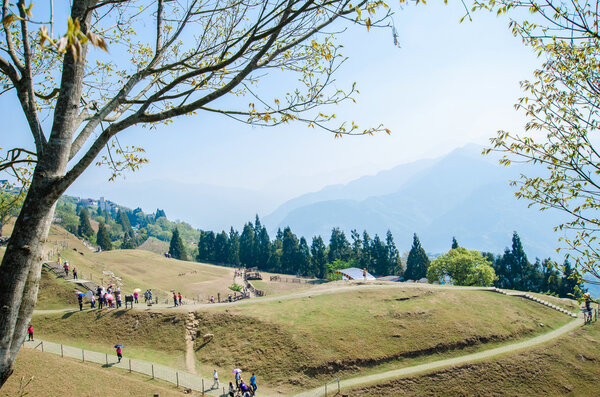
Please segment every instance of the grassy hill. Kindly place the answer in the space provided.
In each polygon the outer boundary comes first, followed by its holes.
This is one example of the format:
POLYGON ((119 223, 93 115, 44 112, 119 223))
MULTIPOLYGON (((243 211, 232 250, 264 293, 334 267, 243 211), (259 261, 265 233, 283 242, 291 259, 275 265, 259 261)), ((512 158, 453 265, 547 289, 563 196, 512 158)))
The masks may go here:
POLYGON ((185 352, 184 326, 183 315, 179 313, 164 313, 140 311, 112 310, 95 311, 88 310, 80 312, 38 314, 33 317, 32 322, 36 331, 36 337, 41 339, 87 349, 104 353, 114 353, 113 346, 118 343, 126 345, 128 357, 136 358, 167 365, 183 368, 183 356, 185 352))
MULTIPOLYGON (((302 297, 276 297, 250 300, 244 304, 206 306, 192 315, 197 322, 197 338, 194 346, 197 372, 208 377, 215 367, 228 374, 232 368, 241 367, 246 373, 255 372, 261 381, 261 387, 275 395, 282 395, 319 385, 336 377, 344 378, 416 364, 492 347, 502 343, 536 335, 556 328, 569 321, 569 317, 531 301, 483 291, 386 283, 354 286, 349 291, 346 284, 339 282, 304 291, 302 297), (210 343, 204 344, 201 337, 207 332, 215 335, 210 343)), ((128 345, 128 356, 182 368, 185 350, 184 329, 187 318, 181 312, 122 311, 40 314, 34 316, 33 323, 40 338, 108 353, 116 342, 128 345), (132 325, 137 319, 139 327, 132 330, 132 325)))
POLYGON ((401 395, 406 396, 456 395, 483 396, 591 396, 598 395, 598 364, 600 360, 600 326, 598 322, 583 327, 547 345, 496 359, 452 368, 420 376, 409 377, 346 391, 350 395, 360 397, 372 396, 389 397, 401 395))
POLYGON ((178 396, 182 395, 181 390, 168 383, 150 379, 146 376, 115 369, 106 369, 97 364, 85 363, 72 359, 24 348, 20 351, 15 364, 15 371, 0 391, 0 397, 33 396, 110 396, 115 395, 133 397, 158 395, 165 397, 178 396), (21 386, 21 378, 24 383, 31 379, 31 383, 22 390, 21 386))

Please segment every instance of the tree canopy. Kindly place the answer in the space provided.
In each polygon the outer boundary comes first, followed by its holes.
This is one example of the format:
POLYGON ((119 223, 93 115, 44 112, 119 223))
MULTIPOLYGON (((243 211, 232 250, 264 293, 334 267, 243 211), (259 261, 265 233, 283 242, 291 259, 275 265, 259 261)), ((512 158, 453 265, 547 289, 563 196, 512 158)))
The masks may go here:
POLYGON ((535 71, 533 79, 521 82, 524 95, 515 106, 528 117, 524 132, 499 131, 488 151, 495 150, 505 153, 500 163, 508 165, 512 162, 524 162, 533 165, 531 173, 512 183, 519 188, 517 195, 543 210, 554 209, 568 214, 567 220, 554 228, 561 233, 568 255, 574 259, 577 273, 583 274, 588 282, 600 283, 600 248, 597 242, 600 230, 600 218, 597 213, 600 208, 600 153, 596 136, 600 125, 600 87, 597 80, 600 58, 599 1, 583 2, 578 1, 564 2, 552 0, 543 1, 531 0, 493 0, 475 3, 475 9, 487 9, 510 16, 513 34, 522 38, 524 43, 534 49, 545 61, 540 69, 535 71))
POLYGON ((496 278, 494 270, 491 266, 490 261, 483 257, 479 251, 459 247, 453 249, 433 260, 427 270, 427 278, 429 282, 438 282, 443 281, 446 276, 449 276, 456 285, 491 286, 496 278))

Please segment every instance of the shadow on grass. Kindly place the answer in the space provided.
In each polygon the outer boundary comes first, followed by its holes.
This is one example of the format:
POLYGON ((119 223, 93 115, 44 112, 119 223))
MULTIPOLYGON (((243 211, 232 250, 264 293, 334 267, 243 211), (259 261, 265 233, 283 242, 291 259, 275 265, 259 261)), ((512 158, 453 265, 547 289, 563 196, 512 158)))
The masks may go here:
POLYGON ((62 317, 63 319, 67 319, 68 318, 76 313, 78 313, 78 311, 72 311, 70 312, 66 312, 62 317))
POLYGON ((210 343, 210 339, 209 341, 204 342, 196 348, 195 347, 195 351, 199 351, 200 350, 204 347, 209 343, 210 343))

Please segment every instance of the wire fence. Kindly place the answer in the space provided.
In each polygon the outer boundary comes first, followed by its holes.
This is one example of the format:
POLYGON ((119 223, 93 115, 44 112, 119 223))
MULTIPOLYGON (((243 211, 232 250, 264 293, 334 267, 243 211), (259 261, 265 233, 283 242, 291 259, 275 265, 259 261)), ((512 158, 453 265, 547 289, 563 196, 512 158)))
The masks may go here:
POLYGON ((227 396, 224 386, 220 391, 219 388, 212 389, 213 379, 209 380, 188 372, 176 370, 172 368, 136 359, 128 358, 124 358, 119 362, 118 357, 112 354, 102 353, 46 341, 25 341, 24 346, 38 350, 47 353, 51 353, 80 360, 84 362, 88 362, 100 364, 107 369, 112 367, 142 374, 174 384, 178 387, 189 389, 202 393, 203 396, 227 396))

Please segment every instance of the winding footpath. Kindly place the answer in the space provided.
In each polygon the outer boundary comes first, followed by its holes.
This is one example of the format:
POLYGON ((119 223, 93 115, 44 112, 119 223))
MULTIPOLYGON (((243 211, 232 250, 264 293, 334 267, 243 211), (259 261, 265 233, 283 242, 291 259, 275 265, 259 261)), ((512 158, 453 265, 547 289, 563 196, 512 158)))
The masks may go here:
MULTIPOLYGON (((526 340, 487 350, 458 357, 436 361, 419 365, 388 371, 376 374, 364 376, 360 376, 339 381, 342 389, 389 380, 395 378, 404 377, 437 370, 452 366, 461 365, 486 359, 492 358, 499 355, 516 352, 522 349, 529 348, 548 342, 578 328, 584 324, 583 318, 578 317, 561 327, 545 334, 526 340)), ((324 387, 314 389, 297 394, 293 397, 319 397, 324 396, 325 392, 324 387)))

